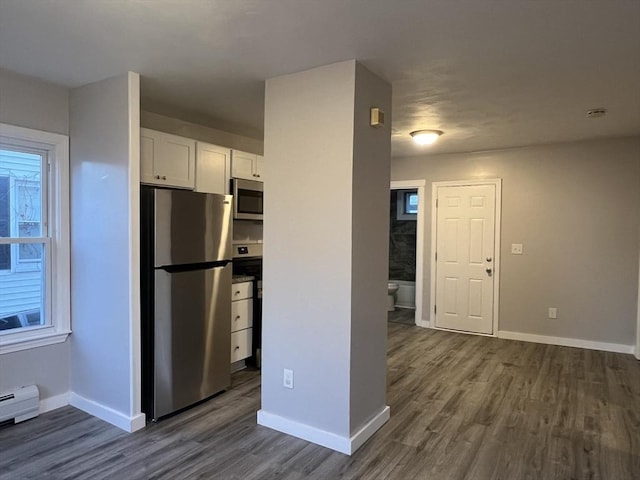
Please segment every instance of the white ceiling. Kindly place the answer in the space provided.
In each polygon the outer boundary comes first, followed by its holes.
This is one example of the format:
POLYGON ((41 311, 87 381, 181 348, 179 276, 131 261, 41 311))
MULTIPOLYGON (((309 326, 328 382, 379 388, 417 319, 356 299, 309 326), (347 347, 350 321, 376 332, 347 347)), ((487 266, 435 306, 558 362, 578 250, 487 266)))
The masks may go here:
POLYGON ((591 138, 640 134, 640 0, 155 0, 0 0, 0 67, 73 88, 132 70, 142 74, 142 108, 261 139, 263 129, 264 79, 354 58, 393 84, 393 152, 394 156, 481 150, 591 138), (424 127, 446 131, 438 144, 428 149, 412 146, 407 133, 424 127), (609 115, 600 119, 586 119, 587 109, 605 106, 609 115))

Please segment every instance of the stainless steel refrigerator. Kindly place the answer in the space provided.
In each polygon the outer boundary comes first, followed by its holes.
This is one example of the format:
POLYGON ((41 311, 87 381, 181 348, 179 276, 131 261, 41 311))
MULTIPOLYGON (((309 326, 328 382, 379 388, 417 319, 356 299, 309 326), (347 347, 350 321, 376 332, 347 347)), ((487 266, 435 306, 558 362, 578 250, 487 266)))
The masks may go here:
POLYGON ((228 196, 142 186, 141 191, 141 268, 142 408, 148 420, 154 420, 194 404, 226 389, 230 383, 230 339, 232 256, 232 197, 228 196))

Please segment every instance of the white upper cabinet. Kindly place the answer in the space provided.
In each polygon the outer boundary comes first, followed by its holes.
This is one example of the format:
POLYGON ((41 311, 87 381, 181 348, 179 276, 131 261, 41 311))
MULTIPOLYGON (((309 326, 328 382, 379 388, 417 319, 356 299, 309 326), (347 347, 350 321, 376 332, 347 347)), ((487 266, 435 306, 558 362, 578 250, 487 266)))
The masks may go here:
POLYGON ((257 181, 263 181, 262 174, 263 157, 258 155, 236 150, 232 150, 232 161, 231 176, 234 178, 239 178, 257 181))
POLYGON ((231 149, 197 141, 196 152, 196 167, 195 188, 196 192, 225 194, 229 193, 230 162, 231 154, 231 149))
POLYGON ((258 181, 264 181, 263 168, 264 161, 264 157, 261 155, 257 155, 256 162, 255 170, 257 177, 258 181))
POLYGON ((140 182, 146 183, 192 189, 195 187, 195 158, 196 144, 195 140, 152 130, 141 128, 140 160, 141 168, 140 182))

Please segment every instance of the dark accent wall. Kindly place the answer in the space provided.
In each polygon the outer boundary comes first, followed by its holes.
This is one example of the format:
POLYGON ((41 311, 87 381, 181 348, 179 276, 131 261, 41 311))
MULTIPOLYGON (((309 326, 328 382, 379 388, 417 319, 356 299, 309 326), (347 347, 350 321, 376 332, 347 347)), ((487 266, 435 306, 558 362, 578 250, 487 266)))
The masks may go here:
POLYGON ((390 203, 390 230, 389 253, 389 279, 396 280, 415 281, 416 249, 416 228, 417 222, 413 220, 397 220, 397 209, 398 191, 392 189, 390 203))

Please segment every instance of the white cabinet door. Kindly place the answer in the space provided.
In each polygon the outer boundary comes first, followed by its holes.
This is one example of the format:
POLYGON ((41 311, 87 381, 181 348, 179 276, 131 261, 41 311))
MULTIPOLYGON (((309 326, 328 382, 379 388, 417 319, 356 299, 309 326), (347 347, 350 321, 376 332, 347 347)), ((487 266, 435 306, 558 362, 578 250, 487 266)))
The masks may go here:
POLYGON ((231 333, 231 363, 242 360, 251 356, 252 350, 252 339, 253 329, 249 328, 243 330, 231 333))
POLYGON ((243 299, 252 298, 253 290, 253 282, 251 281, 236 283, 232 285, 232 301, 242 300, 243 299))
POLYGON ((232 178, 239 178, 251 180, 256 180, 254 168, 256 163, 257 155, 236 150, 233 150, 232 155, 232 178))
POLYGON ((193 189, 195 185, 195 150, 196 142, 190 139, 152 130, 141 128, 141 150, 140 154, 141 164, 141 182, 167 186, 193 189))
POLYGON ((242 330, 253 326, 253 299, 249 298, 250 299, 240 300, 232 302, 231 332, 242 330))
POLYGON ((196 165, 195 188, 196 192, 225 194, 229 194, 229 183, 230 163, 231 149, 197 141, 196 152, 196 165))
POLYGON ((155 183, 153 172, 154 164, 155 149, 157 146, 156 136, 150 134, 148 130, 144 129, 141 129, 140 143, 140 181, 143 183, 155 183))
POLYGON ((257 155, 256 159, 255 168, 256 179, 260 181, 264 181, 263 167, 264 161, 264 157, 260 155, 257 155))

